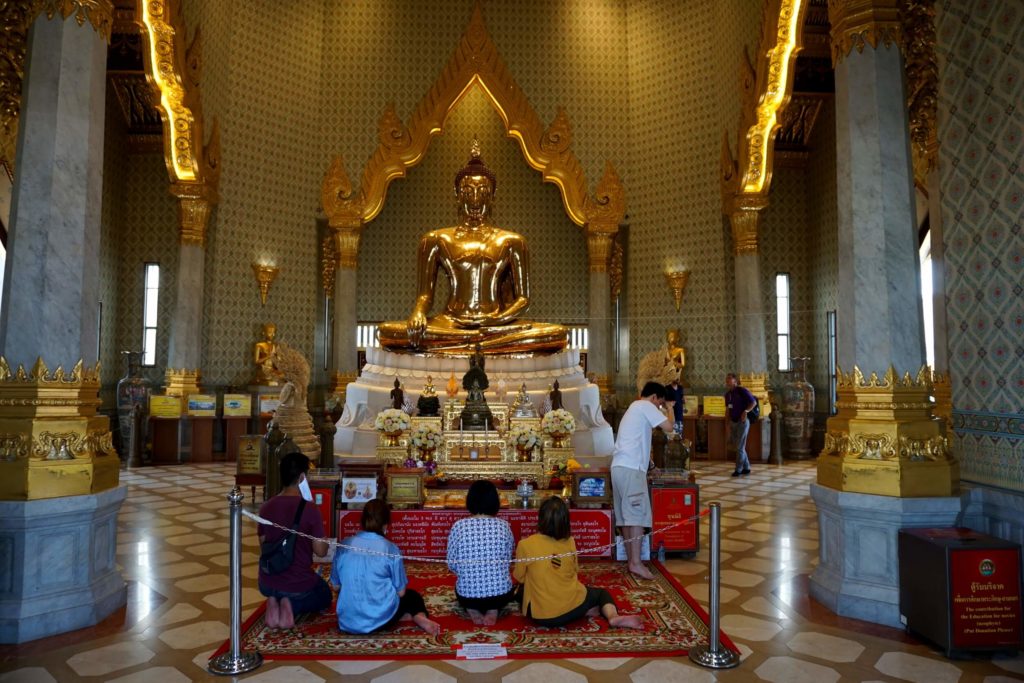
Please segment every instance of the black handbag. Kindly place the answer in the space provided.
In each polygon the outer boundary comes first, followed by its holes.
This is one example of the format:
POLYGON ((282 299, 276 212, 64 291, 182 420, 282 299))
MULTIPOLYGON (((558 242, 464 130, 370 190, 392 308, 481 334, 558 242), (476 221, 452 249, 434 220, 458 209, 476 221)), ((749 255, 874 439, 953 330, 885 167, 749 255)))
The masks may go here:
MULTIPOLYGON (((286 533, 280 539, 261 543, 261 552, 259 560, 259 568, 262 573, 272 575, 284 572, 292 565, 294 557, 294 548, 299 536, 293 533, 286 533)), ((291 531, 297 530, 307 501, 301 498, 291 526, 291 531)))

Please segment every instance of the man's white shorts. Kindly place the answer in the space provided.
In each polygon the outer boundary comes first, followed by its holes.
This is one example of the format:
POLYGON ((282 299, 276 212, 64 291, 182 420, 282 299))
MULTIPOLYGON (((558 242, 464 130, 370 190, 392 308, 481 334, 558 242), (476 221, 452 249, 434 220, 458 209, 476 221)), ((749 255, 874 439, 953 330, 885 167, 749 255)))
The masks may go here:
POLYGON ((646 473, 635 469, 622 467, 611 467, 616 526, 652 527, 652 512, 648 490, 646 473))

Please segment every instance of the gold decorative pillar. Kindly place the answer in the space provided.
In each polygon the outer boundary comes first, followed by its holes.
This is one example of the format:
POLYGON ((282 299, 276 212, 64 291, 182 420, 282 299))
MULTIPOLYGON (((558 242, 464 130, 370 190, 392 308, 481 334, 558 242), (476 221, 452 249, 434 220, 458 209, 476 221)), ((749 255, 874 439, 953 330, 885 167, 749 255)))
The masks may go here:
POLYGON ((346 384, 355 381, 358 375, 356 341, 357 314, 355 293, 357 285, 358 252, 361 234, 361 226, 338 229, 334 231, 334 241, 337 263, 334 275, 334 295, 332 300, 334 315, 333 339, 334 337, 333 370, 330 381, 330 390, 344 397, 346 384))
POLYGON ((610 290, 608 269, 613 241, 614 233, 592 231, 588 231, 587 236, 589 281, 587 369, 603 395, 608 395, 613 390, 609 370, 610 339, 612 328, 610 290))
POLYGON ((904 36, 898 9, 902 0, 829 0, 832 52, 836 75, 837 169, 839 291, 839 366, 855 368, 852 376, 838 375, 838 414, 828 421, 826 444, 818 463, 818 484, 838 490, 902 497, 953 496, 959 488, 959 469, 946 443, 946 422, 933 416, 933 376, 925 365, 913 182, 902 47, 904 36), (908 372, 918 367, 922 369, 913 380, 908 372), (894 368, 907 372, 901 379, 894 368), (876 373, 888 367, 881 380, 876 373))
POLYGON ((211 212, 219 200, 218 188, 221 169, 221 156, 217 122, 214 118, 209 141, 204 144, 204 118, 200 91, 202 48, 198 30, 194 33, 192 42, 186 46, 186 28, 180 0, 136 0, 136 19, 142 39, 145 70, 162 123, 164 156, 170 182, 170 191, 178 200, 179 255, 175 307, 171 320, 166 379, 168 395, 186 396, 198 392, 202 354, 202 330, 205 272, 205 249, 211 212))

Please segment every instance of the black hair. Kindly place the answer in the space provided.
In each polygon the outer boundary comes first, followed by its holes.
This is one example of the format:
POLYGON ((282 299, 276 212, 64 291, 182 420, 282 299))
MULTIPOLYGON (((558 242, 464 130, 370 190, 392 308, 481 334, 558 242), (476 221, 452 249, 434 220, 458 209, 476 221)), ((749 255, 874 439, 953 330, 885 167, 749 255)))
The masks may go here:
POLYGON ((559 541, 570 537, 570 527, 569 510, 564 500, 558 496, 549 496, 542 504, 538 513, 538 531, 543 534, 559 541))
POLYGON ((280 480, 282 487, 292 486, 296 484, 301 474, 308 472, 310 462, 308 457, 299 451, 295 451, 286 454, 280 459, 279 464, 280 480))
POLYGON ((385 527, 390 523, 390 507, 382 498, 375 498, 365 504, 361 517, 361 526, 364 530, 379 534, 383 536, 385 527))
POLYGON ((657 382, 650 381, 645 384, 641 392, 641 398, 647 398, 654 396, 660 399, 664 399, 666 395, 665 386, 657 382))
POLYGON ((472 483, 468 491, 466 499, 466 508, 471 514, 496 516, 500 508, 500 498, 495 485, 490 480, 477 480, 472 483))

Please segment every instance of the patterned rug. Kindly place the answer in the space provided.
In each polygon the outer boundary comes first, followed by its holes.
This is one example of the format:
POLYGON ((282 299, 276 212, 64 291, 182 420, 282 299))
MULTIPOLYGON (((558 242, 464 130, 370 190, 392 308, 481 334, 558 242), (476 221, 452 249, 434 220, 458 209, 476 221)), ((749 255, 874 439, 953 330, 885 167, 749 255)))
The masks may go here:
MULTIPOLYGON (((264 618, 265 602, 242 624, 242 651, 259 651, 268 659, 455 659, 455 650, 464 643, 505 644, 510 658, 603 657, 626 656, 668 657, 685 655, 692 645, 708 642, 707 614, 669 573, 655 561, 649 565, 660 570, 653 581, 638 581, 627 571, 625 563, 610 561, 583 561, 580 567, 580 578, 585 584, 605 588, 612 594, 621 614, 640 614, 644 622, 643 630, 611 629, 603 618, 584 618, 564 628, 547 629, 538 627, 519 614, 516 602, 502 612, 495 627, 475 626, 458 606, 454 594, 454 577, 443 564, 407 562, 406 567, 410 587, 423 594, 431 617, 442 625, 442 633, 436 637, 429 636, 409 621, 392 630, 366 635, 352 635, 339 632, 334 611, 300 617, 293 629, 285 631, 267 629, 264 618)), ((722 633, 722 644, 735 651, 733 643, 722 633)), ((213 655, 227 651, 230 643, 224 643, 213 655)))

